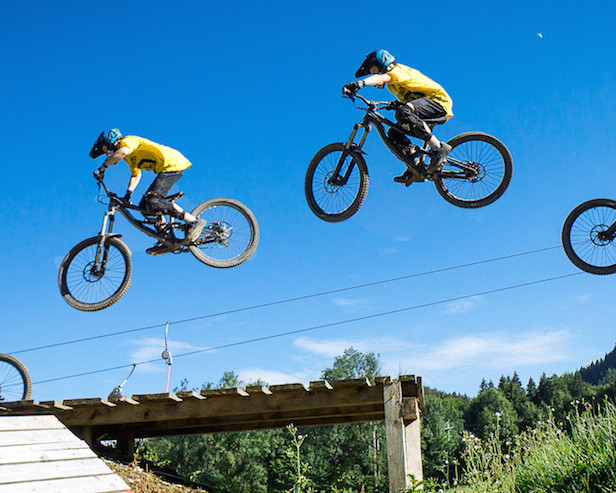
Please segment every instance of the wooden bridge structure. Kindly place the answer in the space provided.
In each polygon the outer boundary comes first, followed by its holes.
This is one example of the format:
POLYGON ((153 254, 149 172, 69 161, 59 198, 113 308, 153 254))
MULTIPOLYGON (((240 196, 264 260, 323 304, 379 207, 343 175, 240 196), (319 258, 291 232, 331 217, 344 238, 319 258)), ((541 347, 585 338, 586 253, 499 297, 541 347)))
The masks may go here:
POLYGON ((390 491, 394 492, 409 485, 408 474, 419 480, 423 479, 420 436, 420 416, 425 407, 421 377, 404 375, 395 380, 385 377, 377 377, 374 385, 364 378, 330 381, 312 381, 307 387, 300 383, 240 388, 228 388, 158 394, 144 394, 105 399, 101 398, 70 399, 62 401, 34 401, 0 402, 0 415, 28 415, 53 414, 70 430, 94 448, 103 440, 117 440, 118 448, 128 456, 133 455, 135 439, 149 437, 244 431, 279 428, 292 424, 298 427, 378 421, 385 420, 390 491))

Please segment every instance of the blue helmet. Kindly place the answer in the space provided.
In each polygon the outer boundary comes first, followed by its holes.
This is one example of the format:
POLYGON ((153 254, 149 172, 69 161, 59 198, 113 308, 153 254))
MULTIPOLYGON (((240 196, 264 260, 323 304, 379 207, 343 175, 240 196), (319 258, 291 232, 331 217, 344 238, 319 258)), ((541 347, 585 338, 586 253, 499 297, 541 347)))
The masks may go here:
POLYGON ((354 76, 357 78, 370 74, 370 67, 374 65, 378 67, 379 73, 385 73, 391 65, 395 64, 395 58, 386 50, 381 49, 367 54, 364 61, 354 76))
POLYGON ((103 153, 102 146, 105 145, 110 149, 115 149, 120 140, 124 137, 118 128, 114 128, 109 130, 103 131, 99 136, 95 142, 89 154, 93 158, 100 157, 103 153))

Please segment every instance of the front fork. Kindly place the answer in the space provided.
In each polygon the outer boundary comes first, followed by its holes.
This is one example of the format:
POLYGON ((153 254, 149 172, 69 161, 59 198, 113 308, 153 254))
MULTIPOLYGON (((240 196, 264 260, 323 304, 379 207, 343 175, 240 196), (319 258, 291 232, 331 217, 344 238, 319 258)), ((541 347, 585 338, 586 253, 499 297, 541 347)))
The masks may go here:
POLYGON ((344 175, 341 178, 340 173, 341 169, 344 162, 352 150, 356 150, 361 151, 368 134, 372 128, 370 124, 356 123, 354 126, 349 138, 344 147, 345 147, 331 176, 328 181, 331 185, 341 186, 346 184, 352 171, 352 166, 348 167, 344 175), (364 132, 360 139, 359 144, 355 144, 354 140, 357 133, 360 128, 364 128, 364 132))
POLYGON ((106 239, 112 234, 114 221, 115 221, 115 208, 111 207, 105 214, 103 220, 99 237, 99 241, 94 262, 91 269, 93 274, 98 275, 98 274, 102 275, 105 270, 108 258, 109 249, 106 245, 106 239))

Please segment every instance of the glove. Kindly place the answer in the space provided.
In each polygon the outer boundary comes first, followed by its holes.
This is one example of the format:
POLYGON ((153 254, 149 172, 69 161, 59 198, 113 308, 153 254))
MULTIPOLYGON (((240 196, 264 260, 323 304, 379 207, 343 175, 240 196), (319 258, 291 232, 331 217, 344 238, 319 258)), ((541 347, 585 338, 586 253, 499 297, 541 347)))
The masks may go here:
POLYGON ((128 190, 127 189, 125 196, 121 199, 125 202, 130 203, 130 200, 132 195, 132 191, 128 190))
POLYGON ((94 171, 93 174, 94 178, 98 181, 102 181, 104 177, 105 171, 106 168, 102 166, 101 167, 94 171))
POLYGON ((347 96, 351 96, 353 95, 362 87, 358 81, 353 81, 343 86, 342 91, 343 95, 347 96))
POLYGON ((395 100, 393 101, 392 101, 383 107, 383 109, 388 110, 396 110, 401 104, 399 101, 395 100))

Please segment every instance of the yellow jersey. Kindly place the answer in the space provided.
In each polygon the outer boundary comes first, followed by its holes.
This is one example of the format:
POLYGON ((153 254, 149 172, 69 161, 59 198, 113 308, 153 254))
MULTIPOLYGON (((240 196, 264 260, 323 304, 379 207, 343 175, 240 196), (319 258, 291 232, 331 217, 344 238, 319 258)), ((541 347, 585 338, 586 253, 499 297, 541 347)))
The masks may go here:
POLYGON ((391 77, 391 81, 387 83, 387 87, 396 97, 401 102, 408 102, 423 97, 427 97, 439 103, 445 109, 448 118, 453 116, 452 109, 453 102, 451 98, 443 88, 437 83, 417 70, 401 64, 395 64, 391 71, 385 72, 391 77))
POLYGON ((142 170, 154 171, 155 173, 179 171, 183 171, 191 166, 191 162, 182 155, 179 151, 138 136, 125 136, 120 143, 120 147, 127 147, 130 153, 124 158, 129 166, 131 172, 131 176, 138 176, 142 170))

